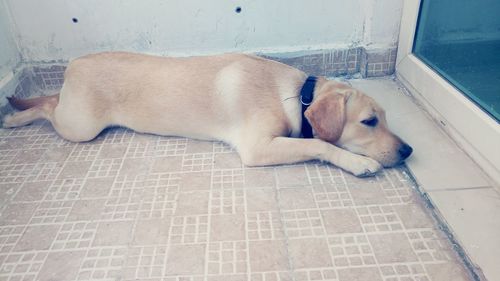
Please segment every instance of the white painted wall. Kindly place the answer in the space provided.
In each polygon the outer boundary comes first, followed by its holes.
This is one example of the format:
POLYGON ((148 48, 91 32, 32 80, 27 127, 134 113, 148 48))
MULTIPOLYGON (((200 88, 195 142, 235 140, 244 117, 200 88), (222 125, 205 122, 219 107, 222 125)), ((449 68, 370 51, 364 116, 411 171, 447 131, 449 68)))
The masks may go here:
POLYGON ((17 49, 12 32, 12 26, 9 15, 8 16, 8 11, 3 1, 0 1, 0 81, 2 81, 5 76, 11 72, 20 61, 20 55, 17 49))
POLYGON ((16 32, 16 38, 24 61, 42 61, 74 58, 87 53, 108 50, 126 50, 167 55, 188 55, 218 53, 231 51, 266 52, 283 52, 300 50, 330 48, 341 48, 349 46, 368 45, 387 47, 396 45, 402 4, 402 0, 240 0, 233 1, 213 0, 125 0, 53 0, 49 1, 29 0, 5 0, 10 8, 16 32), (234 11, 237 5, 242 8, 241 14, 234 11), (78 23, 71 22, 73 17, 78 18, 78 23))

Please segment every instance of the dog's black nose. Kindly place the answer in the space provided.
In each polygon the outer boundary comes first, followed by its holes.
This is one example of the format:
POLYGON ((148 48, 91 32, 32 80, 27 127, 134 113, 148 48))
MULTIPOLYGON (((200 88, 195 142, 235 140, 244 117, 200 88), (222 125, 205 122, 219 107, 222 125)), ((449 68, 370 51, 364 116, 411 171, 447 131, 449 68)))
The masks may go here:
POLYGON ((398 152, 401 158, 401 160, 403 160, 409 157, 413 151, 412 147, 406 144, 402 144, 399 149, 398 152))

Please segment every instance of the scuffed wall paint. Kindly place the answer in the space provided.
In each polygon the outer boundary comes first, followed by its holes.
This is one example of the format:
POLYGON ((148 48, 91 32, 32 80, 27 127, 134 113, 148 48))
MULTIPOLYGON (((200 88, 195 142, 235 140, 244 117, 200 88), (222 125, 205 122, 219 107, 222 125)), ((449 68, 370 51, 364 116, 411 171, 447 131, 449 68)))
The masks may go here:
MULTIPOLYGON (((3 1, 0 1, 0 81, 1 81, 6 77, 11 75, 11 71, 15 68, 20 61, 20 55, 17 48, 12 32, 13 27, 8 14, 8 11, 3 1)), ((1 82, 0 83, 0 87, 3 86, 1 82)))
POLYGON ((374 1, 373 14, 371 33, 371 39, 364 43, 368 46, 379 46, 384 48, 388 45, 397 46, 402 13, 403 5, 403 0, 384 0, 382 1, 374 1))
POLYGON ((368 0, 360 0, 363 14, 364 14, 363 33, 363 45, 369 48, 387 48, 387 46, 396 46, 398 41, 399 31, 403 5, 403 0, 384 0, 380 1, 368 0))
POLYGON ((347 48, 370 44, 389 47, 395 46, 399 29, 400 8, 402 0, 272 0, 209 1, 205 0, 151 0, 147 1, 133 0, 75 0, 71 1, 59 0, 44 1, 28 0, 6 0, 15 24, 17 41, 25 62, 38 61, 65 60, 89 53, 110 50, 124 50, 166 55, 190 55, 207 54, 236 51, 253 52, 284 52, 306 50, 347 48), (370 26, 367 30, 366 16, 370 17, 370 26), (241 12, 235 12, 236 7, 241 7, 241 12), (77 23, 72 22, 73 18, 77 19, 77 23), (368 6, 369 11, 362 11, 368 6))

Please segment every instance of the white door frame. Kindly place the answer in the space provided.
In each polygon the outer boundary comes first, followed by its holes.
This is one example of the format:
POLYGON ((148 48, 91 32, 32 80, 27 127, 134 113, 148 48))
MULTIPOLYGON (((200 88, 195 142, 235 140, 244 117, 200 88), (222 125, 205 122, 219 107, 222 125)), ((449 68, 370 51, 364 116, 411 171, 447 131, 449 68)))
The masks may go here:
POLYGON ((410 91, 438 123, 493 180, 500 184, 500 124, 482 110, 436 72, 411 53, 413 45, 420 5, 420 0, 405 0, 402 16, 396 65, 396 74, 398 78, 410 91))

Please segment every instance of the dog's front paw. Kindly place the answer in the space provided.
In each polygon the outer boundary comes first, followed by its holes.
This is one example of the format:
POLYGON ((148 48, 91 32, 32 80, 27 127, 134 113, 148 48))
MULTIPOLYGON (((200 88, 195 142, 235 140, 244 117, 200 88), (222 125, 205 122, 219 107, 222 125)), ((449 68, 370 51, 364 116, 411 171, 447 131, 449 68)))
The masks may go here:
POLYGON ((383 168, 383 166, 378 162, 368 157, 358 155, 358 157, 353 158, 351 162, 350 163, 348 171, 352 173, 354 175, 358 177, 363 177, 372 176, 383 168))

